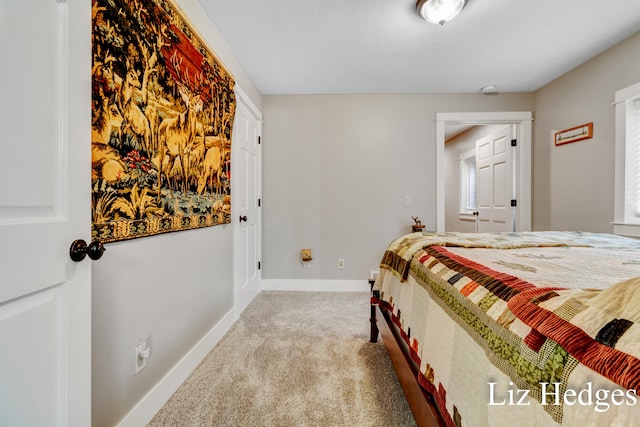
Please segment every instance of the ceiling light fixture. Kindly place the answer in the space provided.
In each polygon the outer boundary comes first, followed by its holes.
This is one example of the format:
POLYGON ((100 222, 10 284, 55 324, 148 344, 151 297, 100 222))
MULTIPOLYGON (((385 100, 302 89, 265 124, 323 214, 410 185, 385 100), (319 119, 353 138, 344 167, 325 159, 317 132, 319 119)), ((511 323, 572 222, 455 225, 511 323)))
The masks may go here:
POLYGON ((485 95, 496 95, 499 93, 497 87, 494 85, 488 85, 483 87, 479 90, 485 95))
POLYGON ((417 0, 416 7, 418 14, 428 22, 442 25, 454 18, 460 13, 466 4, 466 0, 417 0))

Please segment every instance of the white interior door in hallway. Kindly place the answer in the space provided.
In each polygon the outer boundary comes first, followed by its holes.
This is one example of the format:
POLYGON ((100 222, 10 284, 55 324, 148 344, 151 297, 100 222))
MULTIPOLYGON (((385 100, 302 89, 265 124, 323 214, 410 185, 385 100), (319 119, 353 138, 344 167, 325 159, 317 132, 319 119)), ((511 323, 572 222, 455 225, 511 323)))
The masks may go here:
POLYGON ((72 240, 90 237, 91 45, 91 2, 56 0, 0 0, 0 147, 2 154, 0 179, 0 424, 8 426, 88 426, 91 422, 91 265, 89 260, 74 262, 69 257, 72 240))
POLYGON ((512 135, 511 125, 503 129, 486 136, 476 141, 476 166, 477 188, 477 232, 499 232, 515 230, 515 207, 510 204, 515 198, 513 162, 514 151, 511 145, 512 135))
POLYGON ((234 229, 235 244, 235 302, 236 318, 260 291, 261 271, 261 173, 262 156, 261 135, 262 130, 261 115, 241 89, 236 88, 237 100, 236 114, 233 128, 232 151, 232 185, 234 189, 232 201, 234 208, 233 219, 236 225, 234 229))

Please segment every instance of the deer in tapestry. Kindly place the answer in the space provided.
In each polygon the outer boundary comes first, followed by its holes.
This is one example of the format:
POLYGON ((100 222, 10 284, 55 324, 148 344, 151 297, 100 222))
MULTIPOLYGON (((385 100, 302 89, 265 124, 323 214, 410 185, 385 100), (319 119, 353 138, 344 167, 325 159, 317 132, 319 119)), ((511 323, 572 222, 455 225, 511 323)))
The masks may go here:
MULTIPOLYGON (((185 110, 173 117, 165 118, 160 124, 158 130, 158 196, 160 198, 163 175, 166 179, 170 190, 172 191, 172 175, 180 174, 182 182, 182 191, 186 194, 188 188, 189 152, 195 139, 197 124, 197 114, 203 109, 203 103, 200 96, 201 86, 199 76, 195 76, 192 84, 197 88, 193 91, 186 85, 180 82, 177 83, 178 91, 185 105, 185 110)), ((175 53, 172 60, 175 71, 180 72, 182 59, 178 60, 175 53)), ((188 83, 189 79, 188 72, 184 78, 188 83)))
POLYGON ((140 89, 141 85, 139 80, 140 72, 134 69, 132 65, 127 60, 127 70, 121 86, 120 99, 120 107, 122 114, 122 121, 120 133, 123 140, 128 133, 135 137, 142 150, 148 154, 150 153, 151 131, 149 121, 133 98, 133 88, 140 89))

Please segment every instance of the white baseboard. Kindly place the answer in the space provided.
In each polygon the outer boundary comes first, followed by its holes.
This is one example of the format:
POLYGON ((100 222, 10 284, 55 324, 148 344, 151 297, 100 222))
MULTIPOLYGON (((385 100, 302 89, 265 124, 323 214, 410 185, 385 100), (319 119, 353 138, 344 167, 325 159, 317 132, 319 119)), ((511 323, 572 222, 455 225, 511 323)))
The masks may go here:
POLYGON ((294 279, 262 279, 261 284, 261 290, 266 291, 317 291, 340 292, 350 292, 361 291, 366 292, 370 291, 370 286, 367 280, 316 280, 294 279))
POLYGON ((150 421, 211 350, 230 329, 234 322, 234 309, 226 313, 223 317, 146 395, 136 405, 118 424, 118 427, 138 427, 147 425, 150 421))

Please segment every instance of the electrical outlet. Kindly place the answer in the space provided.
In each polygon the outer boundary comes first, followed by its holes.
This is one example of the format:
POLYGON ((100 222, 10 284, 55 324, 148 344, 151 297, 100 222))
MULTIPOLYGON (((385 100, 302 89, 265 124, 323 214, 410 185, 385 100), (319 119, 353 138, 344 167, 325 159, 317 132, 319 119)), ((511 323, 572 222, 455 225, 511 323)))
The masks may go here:
POLYGON ((375 280, 377 277, 379 273, 379 270, 370 270, 370 273, 369 278, 373 280, 375 280))
POLYGON ((142 370, 146 367, 148 358, 149 358, 151 350, 150 341, 150 336, 148 335, 139 339, 134 349, 135 357, 135 376, 142 370))
POLYGON ((408 195, 405 195, 404 198, 404 207, 412 207, 412 196, 408 195))
POLYGON ((343 259, 338 259, 337 262, 337 268, 340 269, 344 269, 345 267, 345 260, 343 259))

